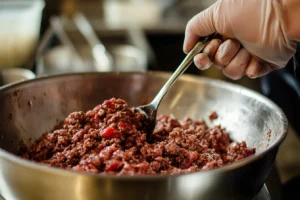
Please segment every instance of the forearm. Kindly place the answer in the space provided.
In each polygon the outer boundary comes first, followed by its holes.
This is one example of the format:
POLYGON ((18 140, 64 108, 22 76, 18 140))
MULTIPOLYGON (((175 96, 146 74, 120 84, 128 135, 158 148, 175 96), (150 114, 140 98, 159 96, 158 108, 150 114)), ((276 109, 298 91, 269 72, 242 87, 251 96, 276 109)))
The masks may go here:
POLYGON ((288 39, 293 40, 300 41, 300 0, 279 0, 281 7, 283 16, 282 17, 284 21, 285 27, 284 26, 288 39))

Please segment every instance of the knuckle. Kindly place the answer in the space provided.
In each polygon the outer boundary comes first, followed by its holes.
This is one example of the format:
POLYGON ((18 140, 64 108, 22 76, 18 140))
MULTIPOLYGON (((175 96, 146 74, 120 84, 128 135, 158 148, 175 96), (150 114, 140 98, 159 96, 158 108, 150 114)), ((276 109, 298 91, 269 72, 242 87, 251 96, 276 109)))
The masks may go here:
POLYGON ((230 56, 225 53, 226 54, 222 53, 221 53, 218 51, 216 55, 215 62, 216 60, 216 63, 223 65, 228 65, 231 59, 230 60, 230 56))
POLYGON ((197 15, 195 16, 190 20, 188 22, 186 26, 186 31, 191 33, 199 35, 199 32, 197 24, 197 15))

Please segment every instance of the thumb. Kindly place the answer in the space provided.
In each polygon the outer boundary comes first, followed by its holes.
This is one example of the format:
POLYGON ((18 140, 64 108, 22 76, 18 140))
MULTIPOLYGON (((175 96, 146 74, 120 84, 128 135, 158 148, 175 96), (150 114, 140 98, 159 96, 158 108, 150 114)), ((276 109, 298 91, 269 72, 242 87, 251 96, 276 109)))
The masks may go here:
POLYGON ((216 32, 216 30, 214 24, 215 24, 213 14, 216 12, 219 1, 218 1, 205 10, 194 16, 187 24, 185 32, 185 36, 183 50, 186 53, 188 53, 198 41, 199 37, 206 36, 207 36, 215 32, 216 32))

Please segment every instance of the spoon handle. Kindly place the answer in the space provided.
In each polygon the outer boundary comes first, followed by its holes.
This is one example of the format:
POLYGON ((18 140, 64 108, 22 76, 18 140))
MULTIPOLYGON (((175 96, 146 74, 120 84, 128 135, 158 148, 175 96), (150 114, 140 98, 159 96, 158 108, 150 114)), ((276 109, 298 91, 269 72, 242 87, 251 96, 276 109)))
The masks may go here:
POLYGON ((195 56, 202 51, 208 42, 209 42, 217 35, 216 33, 211 35, 210 35, 197 42, 196 44, 191 51, 190 51, 182 62, 176 70, 168 80, 155 97, 151 103, 151 104, 157 108, 158 108, 159 105, 162 99, 168 90, 174 83, 183 72, 192 64, 194 56, 195 56))

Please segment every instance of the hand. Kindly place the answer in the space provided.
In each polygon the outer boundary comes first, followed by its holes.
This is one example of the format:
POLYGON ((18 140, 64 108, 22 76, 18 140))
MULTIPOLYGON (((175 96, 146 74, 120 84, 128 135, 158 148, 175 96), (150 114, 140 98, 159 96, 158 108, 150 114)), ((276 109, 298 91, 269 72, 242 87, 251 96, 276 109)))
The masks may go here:
POLYGON ((192 18, 188 23, 186 29, 184 45, 184 52, 188 53, 193 47, 198 40, 200 36, 206 36, 216 32, 224 36, 224 40, 215 39, 210 42, 203 51, 194 58, 195 65, 200 69, 205 70, 213 64, 218 68, 221 69, 226 76, 232 79, 236 80, 246 75, 251 78, 260 77, 274 70, 284 67, 294 54, 296 50, 296 44, 298 43, 289 36, 288 25, 287 19, 285 19, 283 5, 277 0, 218 0, 215 4, 192 18))

